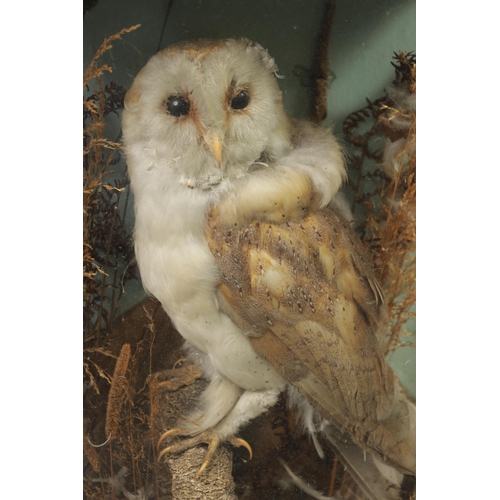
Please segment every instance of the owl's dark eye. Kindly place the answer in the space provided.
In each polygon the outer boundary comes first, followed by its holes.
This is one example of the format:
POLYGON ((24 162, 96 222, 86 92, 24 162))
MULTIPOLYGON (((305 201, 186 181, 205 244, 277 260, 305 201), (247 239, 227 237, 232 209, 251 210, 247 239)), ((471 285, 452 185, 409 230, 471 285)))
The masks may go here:
POLYGON ((184 98, 180 96, 171 96, 167 99, 166 106, 167 110, 172 116, 177 117, 183 116, 188 114, 190 110, 190 105, 189 101, 184 98))
POLYGON ((246 108, 249 103, 250 99, 250 97, 247 91, 243 90, 242 90, 232 99, 231 103, 231 107, 236 110, 240 110, 246 108))

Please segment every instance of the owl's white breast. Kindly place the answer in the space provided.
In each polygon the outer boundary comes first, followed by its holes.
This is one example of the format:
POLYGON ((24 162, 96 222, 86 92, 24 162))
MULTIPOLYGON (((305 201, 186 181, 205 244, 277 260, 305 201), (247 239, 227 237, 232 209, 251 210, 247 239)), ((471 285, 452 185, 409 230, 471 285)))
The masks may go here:
POLYGON ((134 236, 137 261, 145 289, 159 300, 181 335, 189 342, 209 356, 215 369, 222 375, 244 389, 250 390, 281 389, 284 385, 284 381, 267 362, 257 356, 243 332, 223 313, 219 310, 216 292, 219 281, 219 271, 206 242, 204 234, 206 216, 210 206, 224 188, 209 191, 188 188, 174 171, 156 164, 153 168, 143 173, 136 179, 132 170, 131 177, 135 195, 136 221, 134 236))

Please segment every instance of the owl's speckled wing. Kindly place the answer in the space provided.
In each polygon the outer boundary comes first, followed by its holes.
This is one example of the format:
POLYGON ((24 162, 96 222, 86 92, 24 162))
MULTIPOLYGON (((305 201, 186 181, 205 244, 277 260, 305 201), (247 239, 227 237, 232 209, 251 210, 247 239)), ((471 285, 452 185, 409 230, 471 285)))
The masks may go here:
POLYGON ((328 421, 349 434, 356 443, 404 473, 415 474, 415 458, 414 415, 410 415, 406 402, 382 353, 374 331, 386 319, 382 295, 374 278, 370 256, 348 224, 330 208, 307 214, 303 219, 277 224, 261 220, 242 225, 225 226, 219 219, 217 206, 210 214, 206 238, 222 274, 219 298, 221 307, 241 329, 251 337, 251 343, 258 354, 268 359, 281 375, 300 390, 328 421))

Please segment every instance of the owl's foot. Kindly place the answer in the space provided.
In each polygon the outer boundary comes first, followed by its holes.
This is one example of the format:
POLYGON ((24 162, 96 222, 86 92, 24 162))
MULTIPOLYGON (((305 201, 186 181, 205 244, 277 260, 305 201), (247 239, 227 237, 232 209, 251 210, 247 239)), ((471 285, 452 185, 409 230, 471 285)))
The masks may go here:
MULTIPOLYGON (((179 453, 184 451, 199 444, 204 443, 208 444, 208 449, 202 464, 195 476, 196 479, 200 476, 209 464, 221 441, 220 437, 215 431, 207 430, 193 437, 184 440, 178 443, 169 446, 161 451, 158 456, 159 461, 166 453, 179 453)), ((252 449, 248 442, 240 438, 233 437, 226 440, 235 447, 244 447, 248 450, 251 460, 253 455, 252 449)), ((163 440, 169 436, 183 435, 186 431, 177 427, 164 433, 159 439, 157 445, 158 449, 163 440)))

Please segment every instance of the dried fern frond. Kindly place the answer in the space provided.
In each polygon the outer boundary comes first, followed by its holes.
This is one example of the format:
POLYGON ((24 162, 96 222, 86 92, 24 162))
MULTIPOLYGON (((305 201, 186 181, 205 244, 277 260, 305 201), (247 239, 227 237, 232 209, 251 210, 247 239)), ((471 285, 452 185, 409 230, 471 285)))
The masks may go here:
POLYGON ((122 281, 122 276, 117 276, 117 270, 119 266, 129 271, 128 263, 132 257, 130 234, 125 228, 125 218, 127 210, 129 193, 125 189, 128 184, 128 179, 124 171, 120 180, 106 181, 106 177, 113 173, 112 166, 120 161, 122 148, 120 142, 106 137, 106 118, 111 113, 117 113, 122 107, 126 89, 112 82, 104 86, 101 80, 103 73, 113 71, 109 65, 100 63, 100 59, 112 46, 112 42, 140 27, 136 25, 122 30, 118 33, 105 39, 91 61, 84 75, 83 85, 94 92, 83 100, 84 119, 83 140, 83 275, 84 295, 84 323, 86 339, 98 338, 117 308, 122 288, 116 285, 122 281), (121 199, 122 193, 126 201, 121 199))
POLYGON ((83 87, 85 87, 91 80, 99 77, 106 71, 112 73, 112 68, 106 64, 99 66, 98 63, 99 58, 106 52, 112 48, 111 42, 120 39, 124 34, 129 33, 139 28, 140 23, 129 28, 125 28, 113 35, 105 39, 93 57, 84 75, 83 82, 83 87))
POLYGON ((353 193, 353 212, 358 213, 358 229, 363 238, 371 245, 375 258, 377 277, 384 290, 392 322, 389 337, 385 339, 387 352, 407 343, 403 338, 406 334, 404 325, 415 316, 416 284, 416 120, 415 102, 416 82, 416 63, 414 54, 403 52, 395 55, 396 79, 383 97, 373 102, 368 100, 368 106, 348 116, 343 125, 345 136, 357 149, 350 159, 350 183, 353 193))

